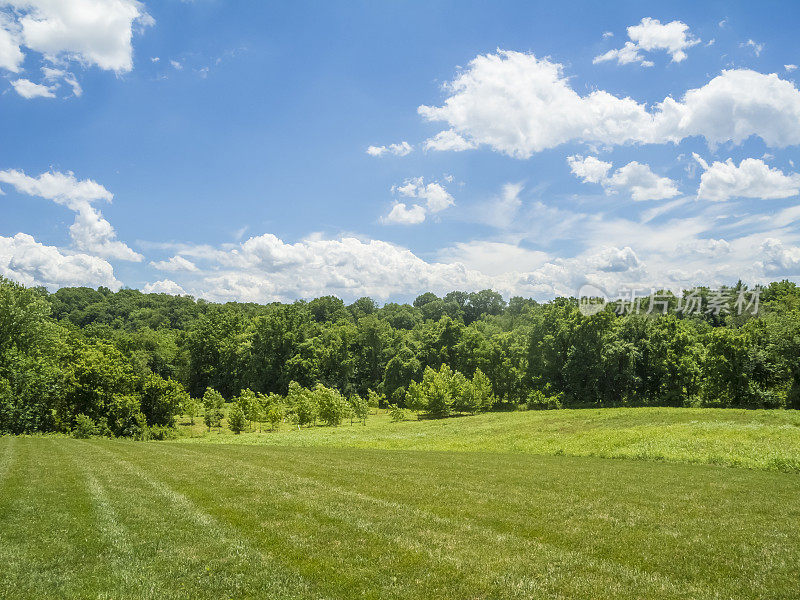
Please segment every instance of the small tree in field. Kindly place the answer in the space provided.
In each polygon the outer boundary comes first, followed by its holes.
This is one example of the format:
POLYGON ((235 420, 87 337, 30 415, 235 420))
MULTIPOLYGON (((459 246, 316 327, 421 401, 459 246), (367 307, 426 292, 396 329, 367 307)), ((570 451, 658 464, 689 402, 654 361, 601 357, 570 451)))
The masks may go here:
POLYGON ((150 426, 157 425, 169 427, 173 427, 175 417, 180 411, 181 407, 190 396, 180 383, 171 379, 164 379, 157 375, 151 374, 145 378, 140 396, 141 410, 150 426))
POLYGON ((72 431, 73 437, 80 438, 88 438, 98 434, 99 429, 93 419, 83 414, 78 414, 75 419, 75 425, 72 431))
POLYGON ((298 382, 290 381, 287 397, 287 403, 291 412, 293 419, 300 427, 304 425, 315 424, 318 417, 318 408, 316 395, 312 391, 302 387, 298 382))
POLYGON ((258 398, 255 393, 248 388, 241 391, 240 395, 236 398, 236 402, 242 411, 250 426, 260 418, 260 404, 258 398))
POLYGON ((361 422, 365 426, 370 407, 368 401, 357 394, 355 394, 347 398, 351 409, 351 425, 354 418, 361 422))
POLYGON ((447 364, 443 364, 438 371, 426 366, 421 382, 410 381, 405 396, 406 406, 414 411, 423 412, 432 417, 447 417, 455 413, 464 412, 475 413, 489 410, 496 401, 489 378, 477 368, 471 381, 458 371, 453 371, 447 364))
POLYGON ((468 412, 475 413, 488 411, 494 404, 496 400, 493 394, 491 382, 487 376, 479 369, 476 369, 472 380, 464 386, 463 395, 463 409, 468 412))
POLYGON ((284 417, 284 410, 282 405, 278 403, 273 403, 268 409, 266 413, 266 418, 269 423, 272 430, 275 430, 279 426, 282 421, 284 417))
POLYGON ((247 427, 247 419, 245 413, 240 405, 238 403, 233 405, 228 414, 228 425, 235 434, 239 434, 247 427))
POLYGON ((423 392, 422 385, 415 381, 411 381, 406 392, 405 399, 405 403, 408 408, 418 413, 427 409, 427 399, 424 397, 423 392))
POLYGON ((187 397, 183 405, 182 409, 184 414, 190 418, 191 425, 195 423, 195 418, 199 412, 199 403, 197 399, 191 397, 187 397))
POLYGON ((348 404, 337 390, 323 386, 324 385, 318 383, 313 393, 316 399, 319 417, 326 425, 338 426, 345 417, 348 409, 348 404))
POLYGON ((399 407, 395 404, 389 404, 389 413, 392 421, 397 422, 405 420, 406 416, 406 412, 404 408, 399 407))
POLYGON ((257 396, 258 412, 259 414, 258 419, 269 423, 272 430, 283 421, 286 411, 283 397, 275 393, 265 394, 259 393, 257 396), (271 412, 273 417, 278 419, 276 423, 271 420, 271 412))
POLYGON ((370 388, 368 391, 368 400, 367 398, 369 408, 374 409, 377 415, 377 410, 381 404, 382 396, 370 388))
POLYGON ((209 387, 204 394, 203 398, 204 412, 204 421, 210 431, 212 427, 221 427, 221 423, 223 415, 223 411, 224 399, 220 393, 209 387))

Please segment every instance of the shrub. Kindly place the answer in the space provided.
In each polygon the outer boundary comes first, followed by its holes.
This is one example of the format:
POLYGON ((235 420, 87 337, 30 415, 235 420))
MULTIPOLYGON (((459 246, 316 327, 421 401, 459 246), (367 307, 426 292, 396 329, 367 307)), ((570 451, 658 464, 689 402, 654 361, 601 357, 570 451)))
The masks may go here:
POLYGON ((392 422, 397 422, 402 421, 406 419, 406 410, 400 407, 395 404, 389 404, 389 412, 392 422))
POLYGON ((195 419, 199 411, 200 403, 196 398, 189 397, 187 393, 182 406, 181 409, 183 413, 190 418, 190 422, 194 425, 195 419))
POLYGON ((490 410, 497 400, 493 393, 491 381, 480 369, 476 369, 469 386, 470 402, 469 406, 473 412, 482 412, 490 410))
POLYGON ((384 398, 380 394, 369 388, 368 393, 368 397, 367 401, 370 408, 377 410, 382 402, 384 398))
POLYGON ((391 396, 394 403, 399 404, 405 401, 407 393, 407 389, 403 386, 399 386, 399 387, 395 389, 391 396))
POLYGON ((540 390, 534 390, 528 394, 526 402, 527 408, 530 410, 543 410, 560 409, 562 405, 559 396, 547 396, 540 390))
POLYGON ((253 422, 259 422, 262 418, 262 404, 259 398, 250 388, 242 390, 236 401, 236 402, 243 412, 247 421, 248 421, 251 426, 253 422))
POLYGON ((147 429, 147 423, 146 418, 140 407, 140 401, 136 396, 120 394, 114 394, 112 397, 108 407, 108 426, 113 435, 126 437, 139 438, 143 436, 143 432, 147 429))
POLYGON ((174 427, 156 425, 148 428, 146 431, 147 438, 153 440, 164 440, 175 439, 178 435, 174 427))
POLYGON ((83 439, 98 435, 100 430, 94 420, 90 417, 84 414, 78 414, 75 418, 75 424, 72 430, 73 437, 79 438, 83 439))
POLYGON ((456 379, 451 368, 444 363, 438 372, 426 366, 421 387, 421 395, 424 405, 424 409, 431 417, 446 417, 452 415, 454 402, 461 396, 463 374, 460 379, 456 379))
POLYGON ((141 409, 147 420, 147 425, 174 426, 174 419, 187 400, 189 396, 180 383, 171 379, 164 379, 157 375, 148 375, 141 391, 141 409))
POLYGON ((406 394, 406 406, 416 411, 423 411, 428 415, 434 417, 447 417, 456 412, 478 412, 489 408, 495 403, 490 380, 480 370, 476 371, 472 381, 468 381, 462 373, 452 370, 447 364, 443 364, 438 371, 426 366, 422 381, 418 383, 413 381, 409 384, 406 394))

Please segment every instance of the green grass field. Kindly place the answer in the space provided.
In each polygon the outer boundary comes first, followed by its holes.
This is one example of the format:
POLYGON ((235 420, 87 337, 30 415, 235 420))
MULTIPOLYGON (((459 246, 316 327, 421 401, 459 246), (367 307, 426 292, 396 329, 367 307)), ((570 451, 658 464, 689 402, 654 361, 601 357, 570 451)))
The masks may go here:
POLYGON ((227 430, 208 432, 199 418, 192 427, 185 418, 180 420, 179 430, 184 442, 259 444, 283 446, 320 446, 420 450, 479 451, 637 459, 689 463, 713 464, 800 473, 800 411, 666 408, 605 408, 599 409, 489 413, 473 416, 430 421, 408 421, 393 423, 385 412, 368 419, 366 426, 348 424, 338 427, 297 428, 285 425, 275 432, 233 434, 227 430))
POLYGON ((800 428, 793 412, 624 410, 497 414, 440 421, 389 423, 382 415, 367 425, 243 435, 215 434, 169 442, 141 442, 53 437, 0 437, 0 598, 392 598, 759 599, 800 598, 800 477, 758 457, 760 451, 797 462, 800 428), (680 464, 694 448, 705 453, 706 461, 728 465, 680 464), (590 454, 663 460, 607 460, 590 454))

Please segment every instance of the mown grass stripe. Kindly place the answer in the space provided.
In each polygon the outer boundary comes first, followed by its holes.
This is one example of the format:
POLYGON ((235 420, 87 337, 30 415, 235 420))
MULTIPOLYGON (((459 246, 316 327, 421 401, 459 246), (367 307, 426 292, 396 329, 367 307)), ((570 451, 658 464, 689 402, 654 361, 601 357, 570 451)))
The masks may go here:
POLYGON ((94 530, 107 546, 102 555, 102 561, 108 569, 108 581, 106 585, 109 590, 118 589, 130 590, 148 588, 152 591, 152 585, 144 580, 140 562, 137 557, 131 541, 131 536, 128 530, 123 526, 116 510, 112 505, 105 489, 92 472, 92 461, 78 460, 76 453, 70 453, 69 456, 74 467, 84 475, 86 488, 91 501, 95 522, 94 530))
MULTIPOLYGON (((513 540, 518 546, 519 553, 514 556, 525 556, 532 551, 538 552, 554 564, 565 562, 620 577, 630 583, 656 585, 663 592, 669 589, 681 597, 698 598, 714 596, 711 589, 698 587, 686 581, 676 581, 663 574, 632 567, 620 562, 593 558, 589 555, 575 552, 558 545, 524 537, 509 531, 501 531, 489 526, 484 526, 475 521, 465 523, 427 510, 346 488, 310 477, 304 477, 269 466, 236 459, 215 459, 222 464, 238 464, 247 469, 257 469, 273 476, 285 476, 323 493, 334 493, 342 499, 336 506, 329 506, 327 500, 323 503, 317 502, 317 508, 333 517, 350 499, 373 504, 394 515, 402 515, 400 521, 405 523, 407 518, 416 517, 425 522, 429 522, 448 532, 450 539, 434 540, 439 546, 439 551, 435 554, 428 547, 427 552, 432 558, 453 563, 453 557, 446 554, 448 543, 470 536, 480 538, 479 542, 490 544, 500 541, 506 543, 513 540)), ((357 520, 361 530, 371 530, 372 523, 365 520, 357 520)), ((320 496, 311 494, 312 501, 320 496)), ((490 496, 487 491, 484 496, 490 496)))
POLYGON ((2 436, 0 439, 0 443, 4 448, 0 462, 0 489, 5 481, 6 475, 10 469, 15 457, 16 436, 2 436))
POLYGON ((223 547, 235 562, 251 567, 262 575, 262 580, 258 584, 258 588, 268 588, 271 598, 284 598, 305 597, 319 599, 325 598, 315 588, 314 584, 293 573, 287 573, 271 558, 251 546, 232 529, 209 513, 205 511, 185 495, 174 489, 135 464, 123 458, 101 445, 85 441, 81 443, 93 450, 98 450, 127 472, 143 482, 161 497, 176 507, 181 518, 189 520, 202 530, 203 535, 215 540, 216 544, 223 547))
POLYGON ((556 598, 629 599, 794 599, 800 589, 794 567, 800 559, 800 532, 791 526, 800 520, 800 508, 793 501, 800 493, 800 478, 778 473, 581 458, 516 456, 473 453, 203 446, 100 440, 21 438, 7 480, 13 498, 0 497, 0 565, 0 598, 48 597, 125 599, 220 598, 495 598, 504 600, 556 598))
POLYGON ((11 498, 0 513, 0 530, 2 534, 0 549, 0 573, 0 589, 4 600, 15 598, 94 597, 99 583, 109 575, 99 557, 100 546, 93 524, 89 502, 82 477, 57 443, 51 438, 24 437, 19 440, 20 460, 16 461, 3 494, 11 498))
MULTIPOLYGON (((798 521, 798 510, 779 506, 785 502, 787 507, 796 506, 790 499, 800 491, 799 481, 791 475, 734 471, 709 467, 671 466, 655 467, 660 485, 650 493, 652 500, 646 501, 648 495, 635 492, 636 486, 644 483, 628 477, 624 485, 612 488, 613 496, 598 497, 597 507, 587 506, 584 510, 597 513, 601 517, 616 500, 620 504, 628 504, 634 499, 636 503, 629 513, 637 519, 642 515, 651 515, 650 522, 642 524, 658 534, 661 527, 660 522, 651 520, 654 508, 668 511, 674 515, 686 515, 702 526, 699 520, 711 518, 717 520, 718 507, 711 505, 695 514, 684 510, 676 510, 676 506, 702 505, 712 500, 700 486, 711 484, 720 491, 713 502, 722 501, 724 515, 736 514, 735 521, 749 527, 759 526, 747 539, 735 534, 736 528, 729 528, 729 516, 718 523, 711 531, 714 537, 706 540, 706 535, 684 544, 685 551, 701 549, 710 542, 709 551, 725 553, 709 564, 725 582, 738 580, 757 597, 761 597, 759 591, 775 585, 774 579, 779 573, 784 586, 791 586, 791 576, 786 557, 796 555, 799 540, 796 530, 790 539, 786 539, 786 522, 798 521), (718 542, 718 538, 727 539, 742 549, 732 553, 725 551, 725 545, 718 542), (771 515, 777 511, 785 514, 785 520, 777 520, 771 515), (750 480, 763 480, 764 485, 753 488, 750 480), (753 555, 753 551, 768 553, 769 559, 753 555), (739 502, 752 512, 740 514, 739 502), (681 496, 671 496, 674 491, 684 489, 681 496), (662 477, 669 473, 673 474, 662 482, 662 477), (687 476, 691 478, 684 483, 680 480, 687 476)), ((667 554, 658 568, 654 568, 652 561, 646 562, 648 568, 640 569, 650 573, 661 573, 680 587, 689 588, 696 577, 686 578, 694 572, 702 572, 691 555, 679 555, 672 558, 667 554), (689 561, 683 568, 672 568, 671 564, 684 560, 689 561), (681 569, 684 575, 676 575, 681 569)), ((617 555, 624 561, 638 560, 641 565, 643 556, 628 552, 613 538, 613 531, 595 541, 590 533, 584 538, 586 544, 579 549, 580 555, 591 555, 594 542, 601 544, 596 553, 606 553, 616 544, 617 555)), ((549 463, 580 464, 586 462, 594 466, 612 467, 611 473, 626 466, 638 473, 648 473, 654 468, 636 463, 621 464, 616 461, 609 463, 599 460, 549 458, 540 460, 549 463)), ((434 497, 432 507, 439 513, 459 504, 458 498, 434 497)), ((411 464, 423 454, 397 455, 391 453, 384 454, 395 458, 394 464, 411 464)), ((470 514, 457 514, 459 522, 477 523, 483 519, 480 511, 475 510, 470 514)), ((370 479, 385 479, 384 464, 375 464, 368 474, 370 479)), ((519 522, 501 523, 500 533, 519 533, 519 522)), ((325 462, 326 452, 316 451, 311 461, 316 467, 316 461, 325 462)), ((479 471, 473 479, 486 483, 491 480, 491 475, 479 471)), ((305 454, 296 450, 285 450, 284 459, 291 462, 293 456, 305 454)), ((318 466, 328 483, 330 479, 329 463, 318 466)), ((463 504, 474 508, 482 505, 471 496, 463 504)), ((258 448, 236 448, 236 452, 257 453, 258 448)), ((740 595, 742 586, 731 585, 733 595, 740 595)), ((651 552, 664 556, 664 550, 652 545, 651 552)), ((374 489, 379 492, 390 489, 390 485, 377 485, 374 489)), ((357 487, 357 481, 342 482, 350 488, 357 487)), ((573 518, 579 521, 585 518, 585 514, 575 513, 573 518)), ((484 522, 486 525, 497 531, 496 522, 484 522)), ((290 471, 295 470, 283 462, 280 468, 290 471)), ((515 514, 525 508, 521 506, 512 506, 515 514)), ((482 461, 469 461, 470 466, 480 465, 482 461)), ((463 492, 464 488, 459 477, 458 491, 463 492)), ((461 460, 468 461, 468 455, 460 455, 461 460)), ((615 558, 614 563, 630 564, 615 558)), ((233 454, 234 448, 228 448, 226 454, 233 454)), ((507 457, 499 457, 506 463, 511 460, 507 457)), ((490 508, 487 512, 491 516, 495 511, 490 508)), ((682 527, 679 521, 672 526, 682 527)), ((564 546, 550 543, 560 549, 564 546)))
MULTIPOLYGON (((254 470, 269 474, 272 486, 283 479, 313 490, 304 496, 307 507, 341 523, 342 527, 355 527, 363 533, 379 538, 387 545, 401 547, 408 551, 421 553, 434 563, 448 564, 452 568, 465 569, 469 566, 456 556, 448 553, 448 548, 468 538, 478 538, 475 542, 476 551, 472 559, 479 562, 481 544, 515 543, 513 557, 528 556, 534 552, 552 565, 562 564, 574 569, 595 570, 618 579, 618 585, 645 585, 658 588, 662 594, 669 593, 670 597, 699 598, 716 596, 711 590, 698 587, 684 581, 678 582, 657 573, 647 572, 614 562, 599 560, 550 544, 474 524, 465 524, 418 508, 350 490, 311 478, 300 476, 282 469, 226 457, 222 459, 211 457, 220 467, 218 473, 232 485, 239 485, 246 480, 255 485, 259 480, 249 473, 254 470), (353 500, 374 505, 382 512, 394 516, 392 520, 400 524, 400 537, 389 529, 388 523, 376 530, 374 521, 342 516, 353 500), (430 545, 421 545, 417 539, 424 536, 430 545), (246 469, 247 475, 241 475, 241 470, 233 468, 236 464, 246 469), (436 535, 426 535, 432 527, 436 529, 436 535), (330 494, 338 496, 339 500, 332 500, 330 494)), ((541 586, 542 581, 528 580, 521 576, 516 582, 518 590, 528 590, 541 586)), ((203 456, 203 452, 195 451, 194 456, 203 456)), ((286 485, 283 489, 292 489, 293 485, 286 485)))

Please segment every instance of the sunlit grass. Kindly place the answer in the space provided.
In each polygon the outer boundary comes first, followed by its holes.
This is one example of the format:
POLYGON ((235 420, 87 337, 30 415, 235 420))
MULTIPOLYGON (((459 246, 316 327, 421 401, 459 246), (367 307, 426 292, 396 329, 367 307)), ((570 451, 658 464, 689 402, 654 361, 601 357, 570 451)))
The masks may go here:
MULTIPOLYGON (((471 598, 690 599, 797 598, 800 591, 796 568, 800 561, 800 478, 793 474, 742 469, 563 456, 536 456, 520 453, 454 452, 131 442, 39 437, 0 439, 0 596, 4 598, 471 598)), ((394 430, 426 425, 403 423, 394 430)))
POLYGON ((493 413, 438 420, 391 422, 387 413, 369 416, 366 426, 346 424, 338 427, 312 427, 300 429, 284 424, 275 432, 233 434, 226 430, 209 432, 198 420, 193 428, 184 418, 180 420, 181 441, 276 445, 281 446, 323 446, 421 450, 482 451, 623 458, 722 465, 800 473, 800 411, 668 408, 606 408, 595 409, 493 413))

